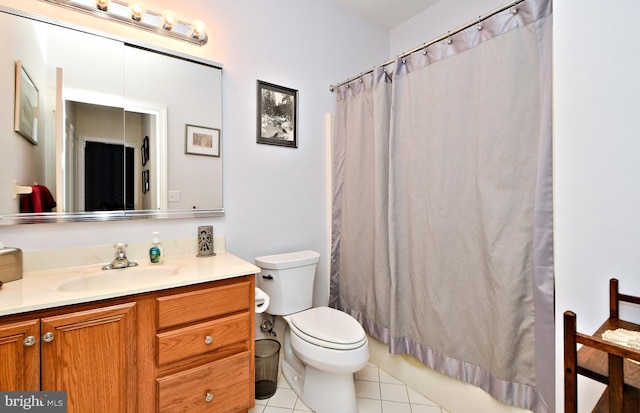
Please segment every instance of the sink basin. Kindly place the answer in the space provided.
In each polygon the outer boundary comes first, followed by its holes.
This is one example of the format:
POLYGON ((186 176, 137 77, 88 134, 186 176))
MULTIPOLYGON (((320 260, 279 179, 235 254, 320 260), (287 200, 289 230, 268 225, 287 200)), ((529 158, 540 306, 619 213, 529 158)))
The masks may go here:
POLYGON ((157 281, 175 275, 176 271, 175 267, 160 266, 162 267, 138 267, 110 270, 103 270, 88 274, 86 276, 75 278, 60 285, 56 289, 59 291, 87 291, 92 290, 115 289, 136 286, 157 281))

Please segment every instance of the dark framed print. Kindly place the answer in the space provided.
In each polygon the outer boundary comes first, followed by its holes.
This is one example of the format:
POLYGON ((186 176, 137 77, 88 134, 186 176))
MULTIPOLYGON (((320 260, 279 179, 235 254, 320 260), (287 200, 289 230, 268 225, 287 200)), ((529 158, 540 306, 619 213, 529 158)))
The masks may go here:
POLYGON ((146 166, 147 161, 148 162, 150 158, 149 138, 150 137, 146 136, 143 138, 143 142, 141 146, 141 154, 142 166, 146 166))
POLYGON ((150 171, 148 170, 143 170, 142 173, 142 191, 145 195, 150 189, 150 171))
POLYGON ((37 134, 37 126, 39 107, 39 93, 36 86, 20 61, 16 61, 15 90, 14 121, 14 130, 31 142, 32 144, 37 145, 38 141, 37 134))
POLYGON ((283 146, 297 148, 297 106, 298 92, 297 90, 257 80, 257 143, 283 146))
POLYGON ((186 145, 185 154, 192 154, 216 157, 220 157, 220 129, 192 125, 186 124, 186 145))

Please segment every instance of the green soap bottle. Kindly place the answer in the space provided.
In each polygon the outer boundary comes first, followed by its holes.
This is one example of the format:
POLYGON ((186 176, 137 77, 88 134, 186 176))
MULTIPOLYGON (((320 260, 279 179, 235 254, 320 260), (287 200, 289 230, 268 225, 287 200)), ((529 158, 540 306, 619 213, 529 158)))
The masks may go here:
POLYGON ((164 251, 159 239, 159 232, 153 232, 153 237, 152 244, 149 250, 149 258, 151 264, 161 264, 164 259, 164 251))

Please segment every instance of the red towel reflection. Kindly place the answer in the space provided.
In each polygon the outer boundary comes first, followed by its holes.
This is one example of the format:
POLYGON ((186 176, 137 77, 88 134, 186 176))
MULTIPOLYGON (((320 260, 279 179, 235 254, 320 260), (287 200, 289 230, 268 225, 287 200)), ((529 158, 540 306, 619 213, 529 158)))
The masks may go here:
POLYGON ((43 185, 32 185, 32 194, 21 195, 20 202, 20 213, 52 212, 53 208, 55 208, 57 204, 51 193, 47 187, 43 185))

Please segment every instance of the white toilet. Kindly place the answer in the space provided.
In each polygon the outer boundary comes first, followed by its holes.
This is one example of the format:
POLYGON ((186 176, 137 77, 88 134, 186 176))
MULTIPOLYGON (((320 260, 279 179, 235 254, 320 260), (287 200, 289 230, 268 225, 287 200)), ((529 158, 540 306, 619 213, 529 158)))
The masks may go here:
POLYGON ((370 354, 366 335, 360 324, 350 315, 329 307, 312 307, 313 289, 316 267, 319 260, 319 253, 308 250, 297 252, 259 257, 255 258, 255 264, 262 269, 258 277, 260 288, 271 298, 266 312, 272 315, 283 317, 287 324, 284 335, 284 358, 281 363, 282 373, 291 387, 308 407, 317 413, 358 413, 353 374, 367 364, 370 354))

